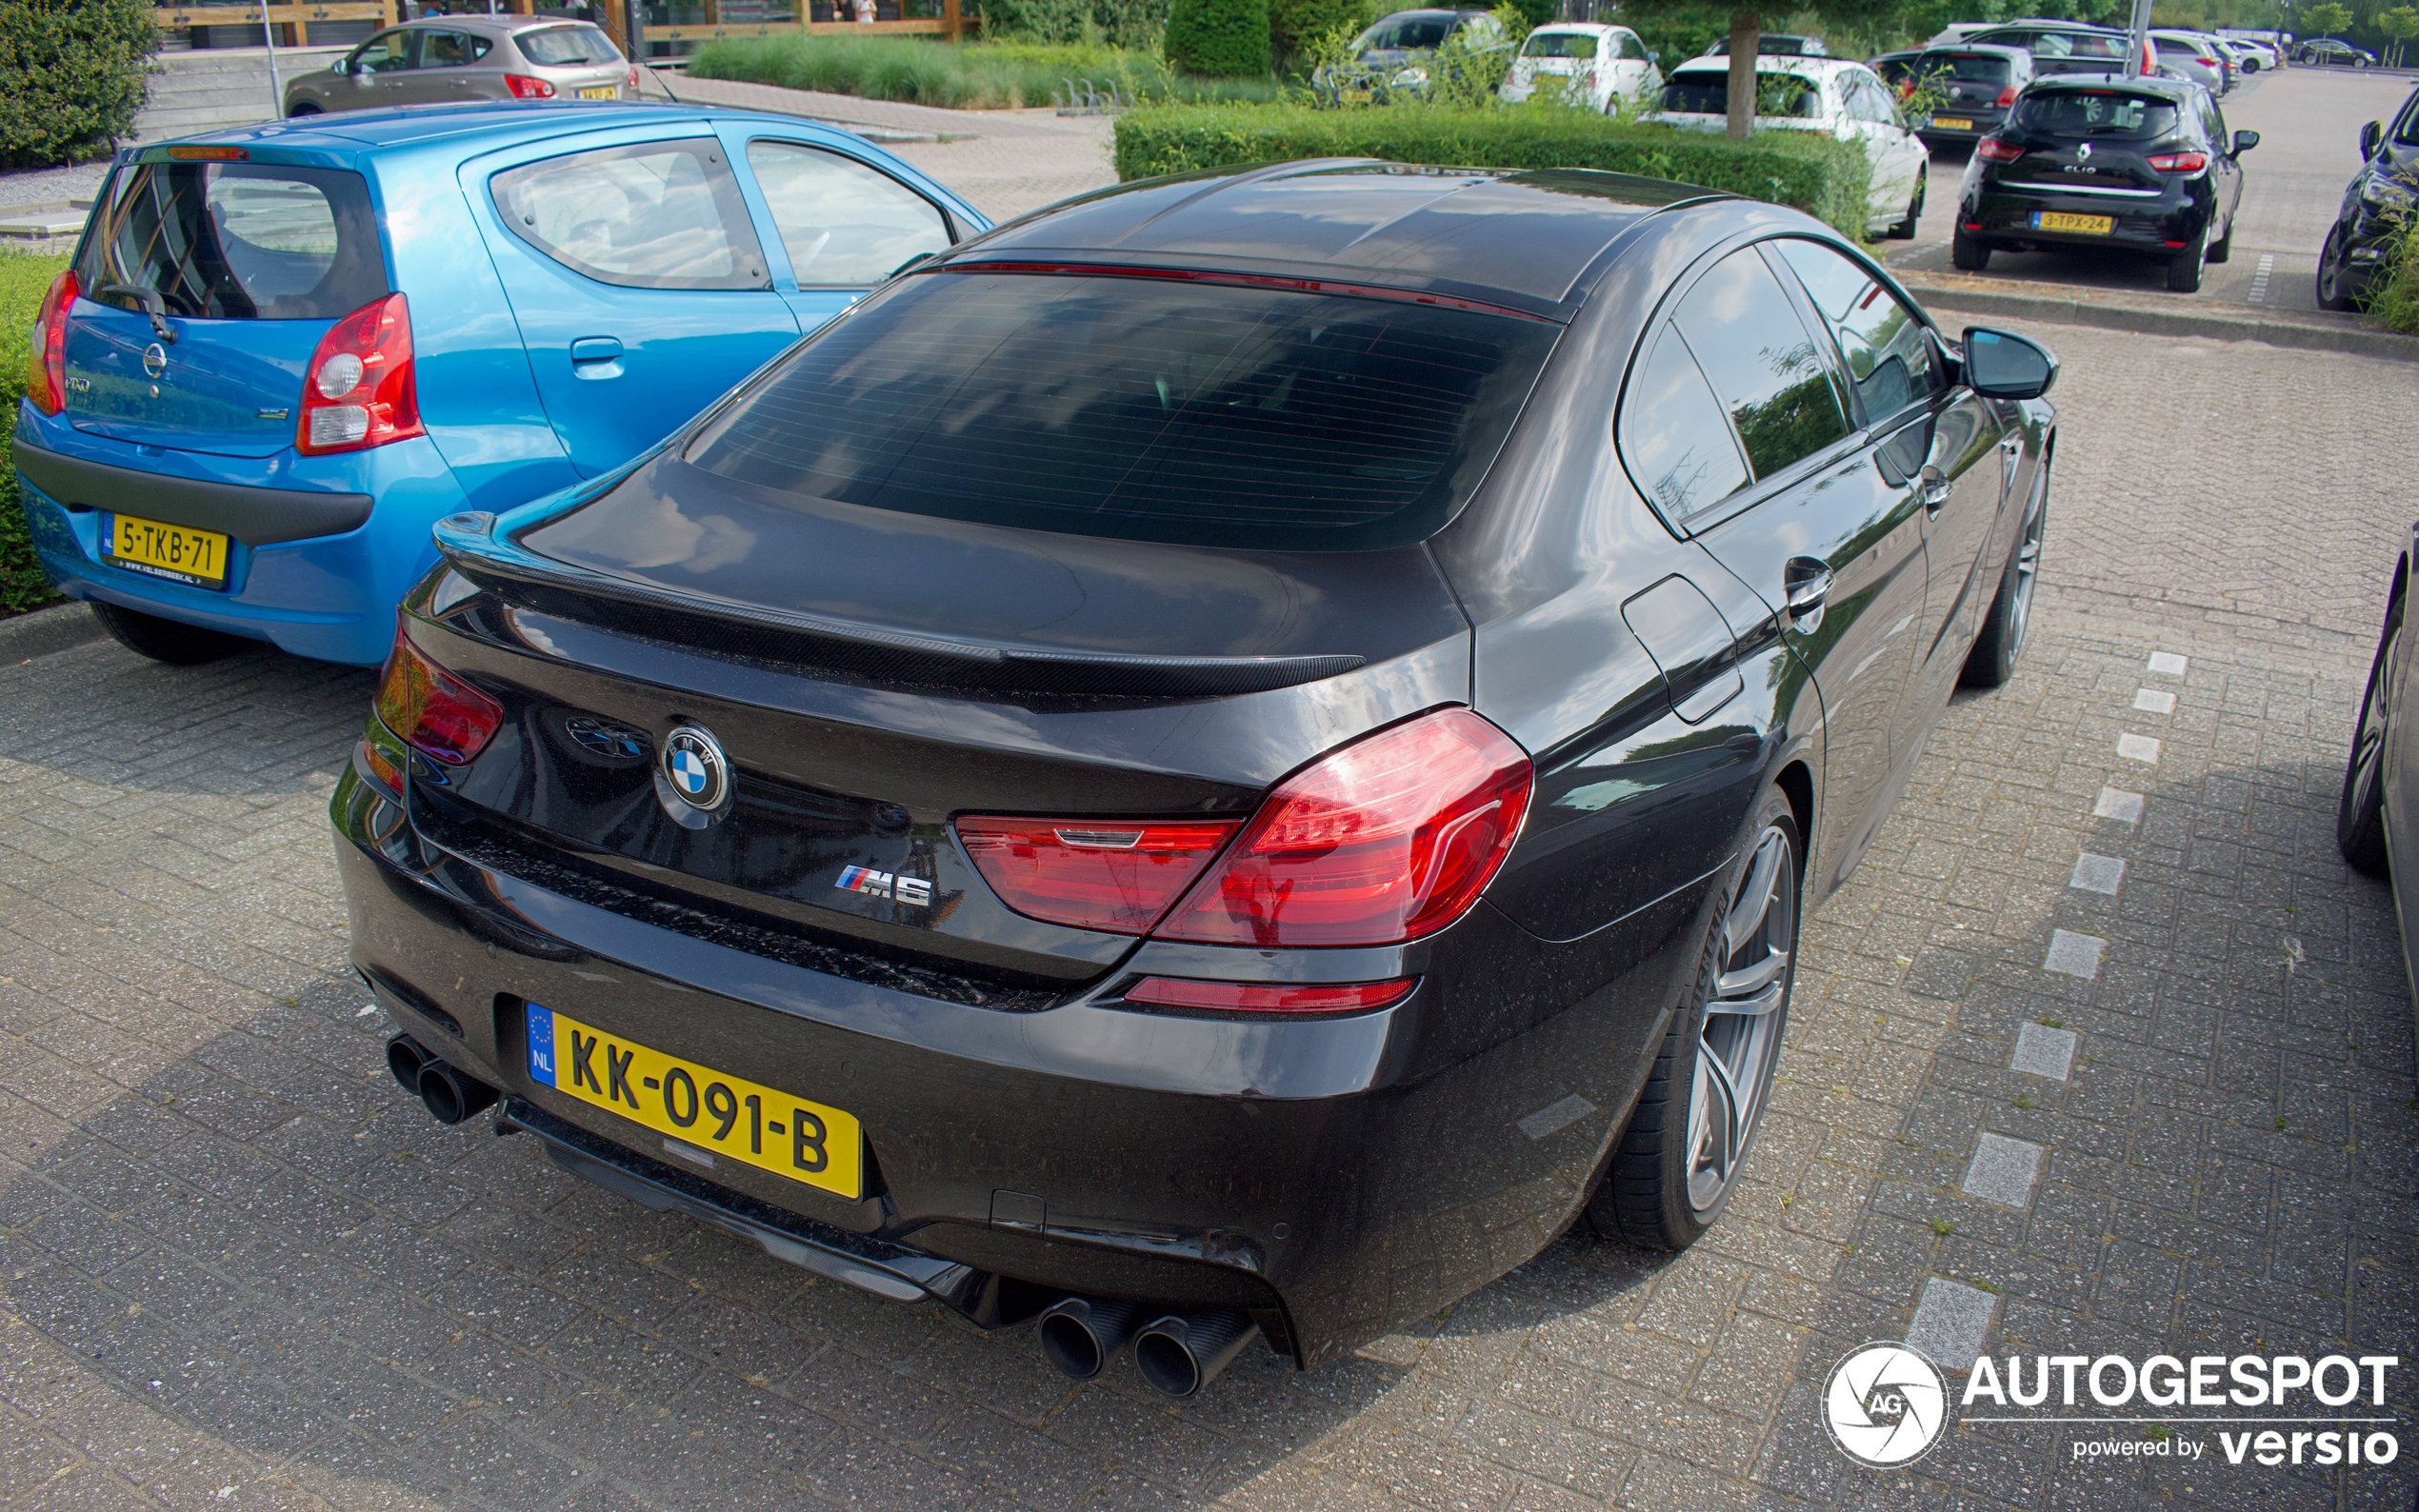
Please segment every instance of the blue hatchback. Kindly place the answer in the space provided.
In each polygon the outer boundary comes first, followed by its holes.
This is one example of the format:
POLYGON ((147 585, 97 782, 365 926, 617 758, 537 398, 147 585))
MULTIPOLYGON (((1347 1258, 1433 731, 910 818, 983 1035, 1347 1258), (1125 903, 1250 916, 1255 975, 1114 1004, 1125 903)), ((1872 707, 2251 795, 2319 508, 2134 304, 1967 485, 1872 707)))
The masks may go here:
POLYGON ((73 262, 45 300, 12 448, 37 551, 62 592, 91 601, 119 640, 164 662, 201 662, 253 639, 330 662, 377 664, 392 643, 395 603, 434 560, 430 524, 460 509, 501 510, 618 467, 905 264, 989 228, 987 219, 929 178, 856 136, 793 118, 681 107, 577 108, 500 104, 316 117, 121 153, 73 262))

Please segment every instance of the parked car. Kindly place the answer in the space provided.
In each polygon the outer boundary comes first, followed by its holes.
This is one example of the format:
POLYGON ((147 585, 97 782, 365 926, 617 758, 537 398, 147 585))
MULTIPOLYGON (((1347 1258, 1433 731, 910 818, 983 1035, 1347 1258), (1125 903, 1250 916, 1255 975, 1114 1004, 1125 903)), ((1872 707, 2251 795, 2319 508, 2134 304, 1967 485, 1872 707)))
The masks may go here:
POLYGON ((2238 73, 2247 76, 2269 66, 2265 50, 2255 44, 2223 35, 2212 35, 2209 38, 2234 65, 2238 73))
MULTIPOLYGON (((2132 39, 2128 32, 2069 22, 2037 21, 2013 24, 1974 33, 1966 40, 1972 44, 2023 48, 2032 55, 2034 74, 2044 76, 2062 73, 2124 74, 2132 50, 2132 39)), ((2156 72, 2159 66, 2154 52, 2145 49, 2144 70, 2156 72)))
POLYGON ((285 88, 284 111, 289 118, 333 111, 485 100, 551 100, 610 102, 640 97, 637 71, 603 30, 591 24, 554 17, 467 14, 414 21, 378 32, 324 69, 294 77, 285 88))
MULTIPOLYGON (((1792 56, 1829 57, 1827 46, 1820 38, 1806 35, 1764 32, 1759 34, 1757 51, 1760 56, 1792 56)), ((1704 56, 1729 56, 1729 40, 1727 34, 1716 39, 1705 51, 1704 56)))
POLYGON ((2414 704, 2409 669, 2416 659, 2409 600, 2414 564, 2419 564, 2419 527, 2405 540, 2392 574, 2381 633, 2368 679, 2339 799, 2335 832, 2340 853, 2356 872, 2389 881, 2398 914, 2398 949, 2409 981, 2419 985, 2419 953, 2414 953, 2412 920, 2419 920, 2419 834, 2413 834, 2414 816, 2419 816, 2419 756, 2406 743, 2407 733, 2419 726, 2419 704, 2414 704))
POLYGON ((2389 126, 2373 120, 2363 127, 2359 136, 2363 164, 2347 186, 2336 218, 2321 247, 2315 296, 2322 309, 2349 310, 2369 299, 2389 263, 2392 238, 2409 215, 2419 212, 2419 90, 2407 99, 2389 126))
POLYGON ((1352 44, 1352 61, 1339 66, 1323 66, 1312 73, 1313 88, 1331 98, 1349 103, 1382 101, 1393 91, 1426 92, 1437 50, 1452 38, 1466 37, 1466 45, 1486 50, 1511 46, 1500 24, 1489 10, 1416 10, 1389 13, 1364 30, 1352 44))
POLYGON ((1955 23, 1944 28, 1928 41, 1927 46, 1930 48, 1958 46, 1973 35, 2005 24, 2001 22, 1980 22, 1976 23, 1955 23))
POLYGON ((1535 93, 1541 77, 1559 77, 1571 81, 1565 86, 1599 112, 1630 111, 1658 100, 1665 82, 1655 61, 1636 33, 1626 27, 1592 23, 1555 23, 1534 29, 1525 40, 1498 94, 1508 102, 1520 103, 1535 93))
POLYGON ((1872 57, 1866 62, 1899 99, 1904 99, 1909 91, 1915 63, 1924 53, 1923 48, 1888 52, 1872 57))
POLYGON ((1029 216, 891 280, 635 464, 575 493, 439 524, 445 562, 407 601, 374 713, 331 801, 356 966, 401 1028, 390 1063, 443 1118, 489 1104, 567 1170, 738 1236, 837 1283, 997 1325, 1038 1314, 1041 1351, 1077 1379, 1130 1353, 1150 1386, 1192 1395, 1256 1334, 1302 1368, 1418 1322, 1527 1260, 1571 1224, 1666 1250, 1692 1243, 1721 1218, 1772 1093, 1804 916, 1850 874, 1959 682, 2004 683, 2023 650, 2053 448, 2049 354, 2010 334, 1945 335, 1856 244, 1800 212, 1658 180, 1579 170, 1440 169, 1368 161, 1234 169, 1130 185, 1029 216))
POLYGON ((789 117, 663 106, 601 111, 552 104, 457 106, 349 114, 337 124, 282 123, 120 152, 70 269, 51 285, 34 336, 35 372, 16 417, 13 456, 38 556, 60 591, 90 602, 114 635, 145 656, 199 662, 260 640, 327 661, 375 665, 386 655, 396 602, 433 559, 430 523, 464 508, 501 509, 614 469, 900 267, 990 223, 918 171, 850 133, 789 117))
POLYGON ((2210 39, 2196 33, 2161 30, 2149 33, 2161 65, 2222 96, 2232 87, 2232 69, 2229 61, 2214 46, 2210 39))
POLYGON ((1971 148, 1981 138, 2003 125, 2020 91, 2033 79, 2031 57, 2026 49, 1978 44, 1928 50, 1920 56, 1910 75, 1918 86, 1929 84, 1939 101, 1928 113, 1912 120, 1916 132, 1928 149, 1971 148))
MULTIPOLYGON (((1756 65, 1760 100, 1757 129, 1822 131, 1863 144, 1871 166, 1870 229, 1899 239, 1912 239, 1924 206, 1929 153, 1901 118, 1892 90, 1866 65, 1851 60, 1760 55, 1756 65)), ((1728 66, 1699 59, 1675 70, 1667 81, 1659 108, 1646 119, 1699 129, 1723 129, 1727 124, 1728 66)))
POLYGON ((2299 45, 2295 55, 2296 61, 2308 65, 2364 69, 2376 66, 2379 60, 2375 54, 2331 37, 2323 37, 2299 45))
POLYGON ((2228 133, 2221 110, 2209 90, 2189 82, 2142 77, 2129 80, 2038 79, 2019 95, 2007 125, 1979 142, 1966 172, 1951 250, 1956 269, 1982 271, 1994 249, 2089 248, 2127 250, 2164 262, 2170 291, 2196 292, 2205 264, 2226 262, 2243 182, 2238 157, 2258 144, 2257 131, 2228 133))

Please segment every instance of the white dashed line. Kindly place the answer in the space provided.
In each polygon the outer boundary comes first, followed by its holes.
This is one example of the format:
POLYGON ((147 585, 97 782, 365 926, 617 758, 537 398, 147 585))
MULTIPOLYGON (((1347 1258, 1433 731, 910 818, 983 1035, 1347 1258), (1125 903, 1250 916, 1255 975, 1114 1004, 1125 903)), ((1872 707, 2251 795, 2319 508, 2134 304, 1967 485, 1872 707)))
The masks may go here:
POLYGON ((2071 1030, 2027 1021, 2022 1023, 2010 1064, 2011 1070, 2061 1081, 2069 1080, 2079 1037, 2071 1030))
POLYGON ((1983 1131, 1961 1188, 1969 1195, 2009 1207, 2020 1208, 2028 1206, 2045 1151, 2043 1145, 1983 1131))
POLYGON ((2127 863, 2120 859, 2084 852, 2078 858, 2072 871, 2069 887, 2112 896, 2118 892, 2127 863))
POLYGON ((2158 739, 2125 732, 2120 735, 2116 747, 2117 753, 2121 758, 2154 765, 2160 761, 2162 744, 2158 739))
POLYGON ((2271 253, 2265 253, 2260 256, 2247 298, 2249 303, 2264 303, 2274 266, 2275 256, 2271 253))
POLYGON ((2145 687, 2138 689, 2132 706, 2137 710, 2161 714, 2171 714, 2176 706, 2177 699, 2175 693, 2145 687))
POLYGON ((2149 657, 2148 669, 2154 674, 2181 677, 2185 675, 2189 660, 2184 656, 2168 652, 2154 652, 2149 657))
POLYGON ((1981 1355, 1998 1298, 1977 1287, 1935 1276, 1926 1279, 1905 1340, 1907 1347, 1929 1360, 1948 1374, 1963 1374, 1971 1370, 1976 1358, 1981 1355))
POLYGON ((2110 818, 2128 825, 2137 824, 2142 816, 2144 802, 2143 795, 2110 787, 2103 787, 2093 808, 2094 817, 2110 818))
POLYGON ((2053 929, 2052 940, 2044 964, 2045 969, 2088 980, 2096 979, 2108 942, 2104 939, 2060 929, 2053 929))

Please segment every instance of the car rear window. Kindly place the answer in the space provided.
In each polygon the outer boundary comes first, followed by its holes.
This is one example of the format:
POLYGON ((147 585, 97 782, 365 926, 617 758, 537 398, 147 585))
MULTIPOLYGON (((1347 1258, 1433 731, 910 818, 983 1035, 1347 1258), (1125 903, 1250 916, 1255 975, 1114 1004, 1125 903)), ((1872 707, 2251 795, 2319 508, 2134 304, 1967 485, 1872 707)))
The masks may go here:
POLYGON ((1983 53, 1929 52, 1924 55, 1917 66, 1917 76, 1927 78, 1943 75, 1959 82, 2004 85, 2011 81, 2012 62, 2002 56, 1983 53))
POLYGON ((2055 134, 2152 139, 2168 135, 2176 129, 2177 108, 2169 100, 2113 90, 2055 90, 2029 93, 2021 98, 2017 109, 2017 124, 2026 129, 2055 134))
POLYGON ((1357 50, 1430 50, 1441 47, 1452 30, 1454 16, 1426 15, 1380 21, 1363 33, 1356 46, 1357 50))
POLYGON ((521 52, 533 64, 549 67, 616 63, 622 56, 600 30, 589 25, 567 25, 535 29, 518 33, 514 40, 521 52))
POLYGON ((155 297, 163 312, 188 318, 323 320, 343 316, 391 290, 366 182, 351 170, 250 163, 159 163, 134 165, 120 173, 77 271, 86 296, 125 308, 146 308, 155 297))
POLYGON ((690 445, 686 457, 705 470, 773 490, 925 516, 1128 540, 1289 550, 1368 550, 1420 541, 1449 522, 1485 474, 1561 329, 1550 322, 1411 302, 1134 277, 940 270, 905 279, 803 345, 690 445))
MULTIPOLYGON (((1728 70, 1721 72, 1701 71, 1674 74, 1664 90, 1662 109, 1671 113, 1726 114, 1728 109, 1728 70)), ((1758 115, 1771 117, 1811 118, 1819 115, 1819 91, 1812 82, 1791 75, 1758 73, 1758 115)))
POLYGON ((1522 56, 1590 59, 1597 56, 1599 39, 1595 34, 1544 32, 1532 32, 1521 49, 1522 56))

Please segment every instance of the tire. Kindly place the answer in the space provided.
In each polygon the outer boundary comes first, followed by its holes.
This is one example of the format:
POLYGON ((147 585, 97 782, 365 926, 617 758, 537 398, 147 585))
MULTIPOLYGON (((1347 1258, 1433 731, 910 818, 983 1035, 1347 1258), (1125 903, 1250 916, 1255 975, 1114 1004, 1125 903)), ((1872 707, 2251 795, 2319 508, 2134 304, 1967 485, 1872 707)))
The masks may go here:
POLYGON ((2315 284, 2316 302, 2323 310, 2348 311, 2356 308, 2356 300, 2346 290, 2344 275, 2347 253, 2343 225, 2339 221, 2330 229, 2322 249, 2315 284))
POLYGON ((2207 229, 2206 226, 2189 248, 2169 259, 2166 268, 2166 281, 2169 291, 2182 293, 2194 293, 2200 289, 2207 249, 2207 229))
POLYGON ((2369 675, 2340 798, 2336 826, 2338 848, 2349 865, 2365 875, 2383 876, 2389 870, 2383 814, 2382 759, 2394 692, 2393 651, 2402 627, 2405 597, 2398 592, 2389 604, 2369 675))
POLYGON ((1918 233, 1918 225, 1925 203, 1928 172, 1919 170, 1918 179, 1905 218, 1888 228, 1886 234, 1889 239, 1914 240, 1918 233))
POLYGON ((1969 236, 1961 229, 1952 233, 1951 253, 1953 267, 1960 270, 1980 271, 1988 269, 1992 249, 1989 244, 1969 236))
POLYGON ((1999 688, 2011 679, 2027 638, 2046 526, 2049 471, 2047 460, 2041 466, 2033 493, 1987 618, 1961 671, 1960 680, 1966 686, 1999 688))
POLYGON ((1597 1236, 1663 1250, 1683 1249, 1709 1231, 1727 1205, 1769 1097, 1794 980, 1803 850, 1792 808, 1777 787, 1765 788, 1726 906, 1712 919, 1692 982, 1651 1069, 1644 1091, 1584 1212, 1587 1224, 1597 1236), (1750 1011, 1722 1011, 1724 1003, 1743 1005, 1750 1011))
POLYGON ((2231 233, 2235 227, 2231 220, 2228 223, 2225 236, 2208 247, 2205 259, 2208 264, 2216 265, 2228 263, 2230 253, 2231 233))
POLYGON ((288 112, 288 119, 298 119, 324 113, 319 106, 306 102, 292 107, 288 112))
POLYGON ((96 601, 90 606, 109 634, 126 647, 151 660, 172 666, 194 666, 224 658, 255 644, 245 639, 96 601))

